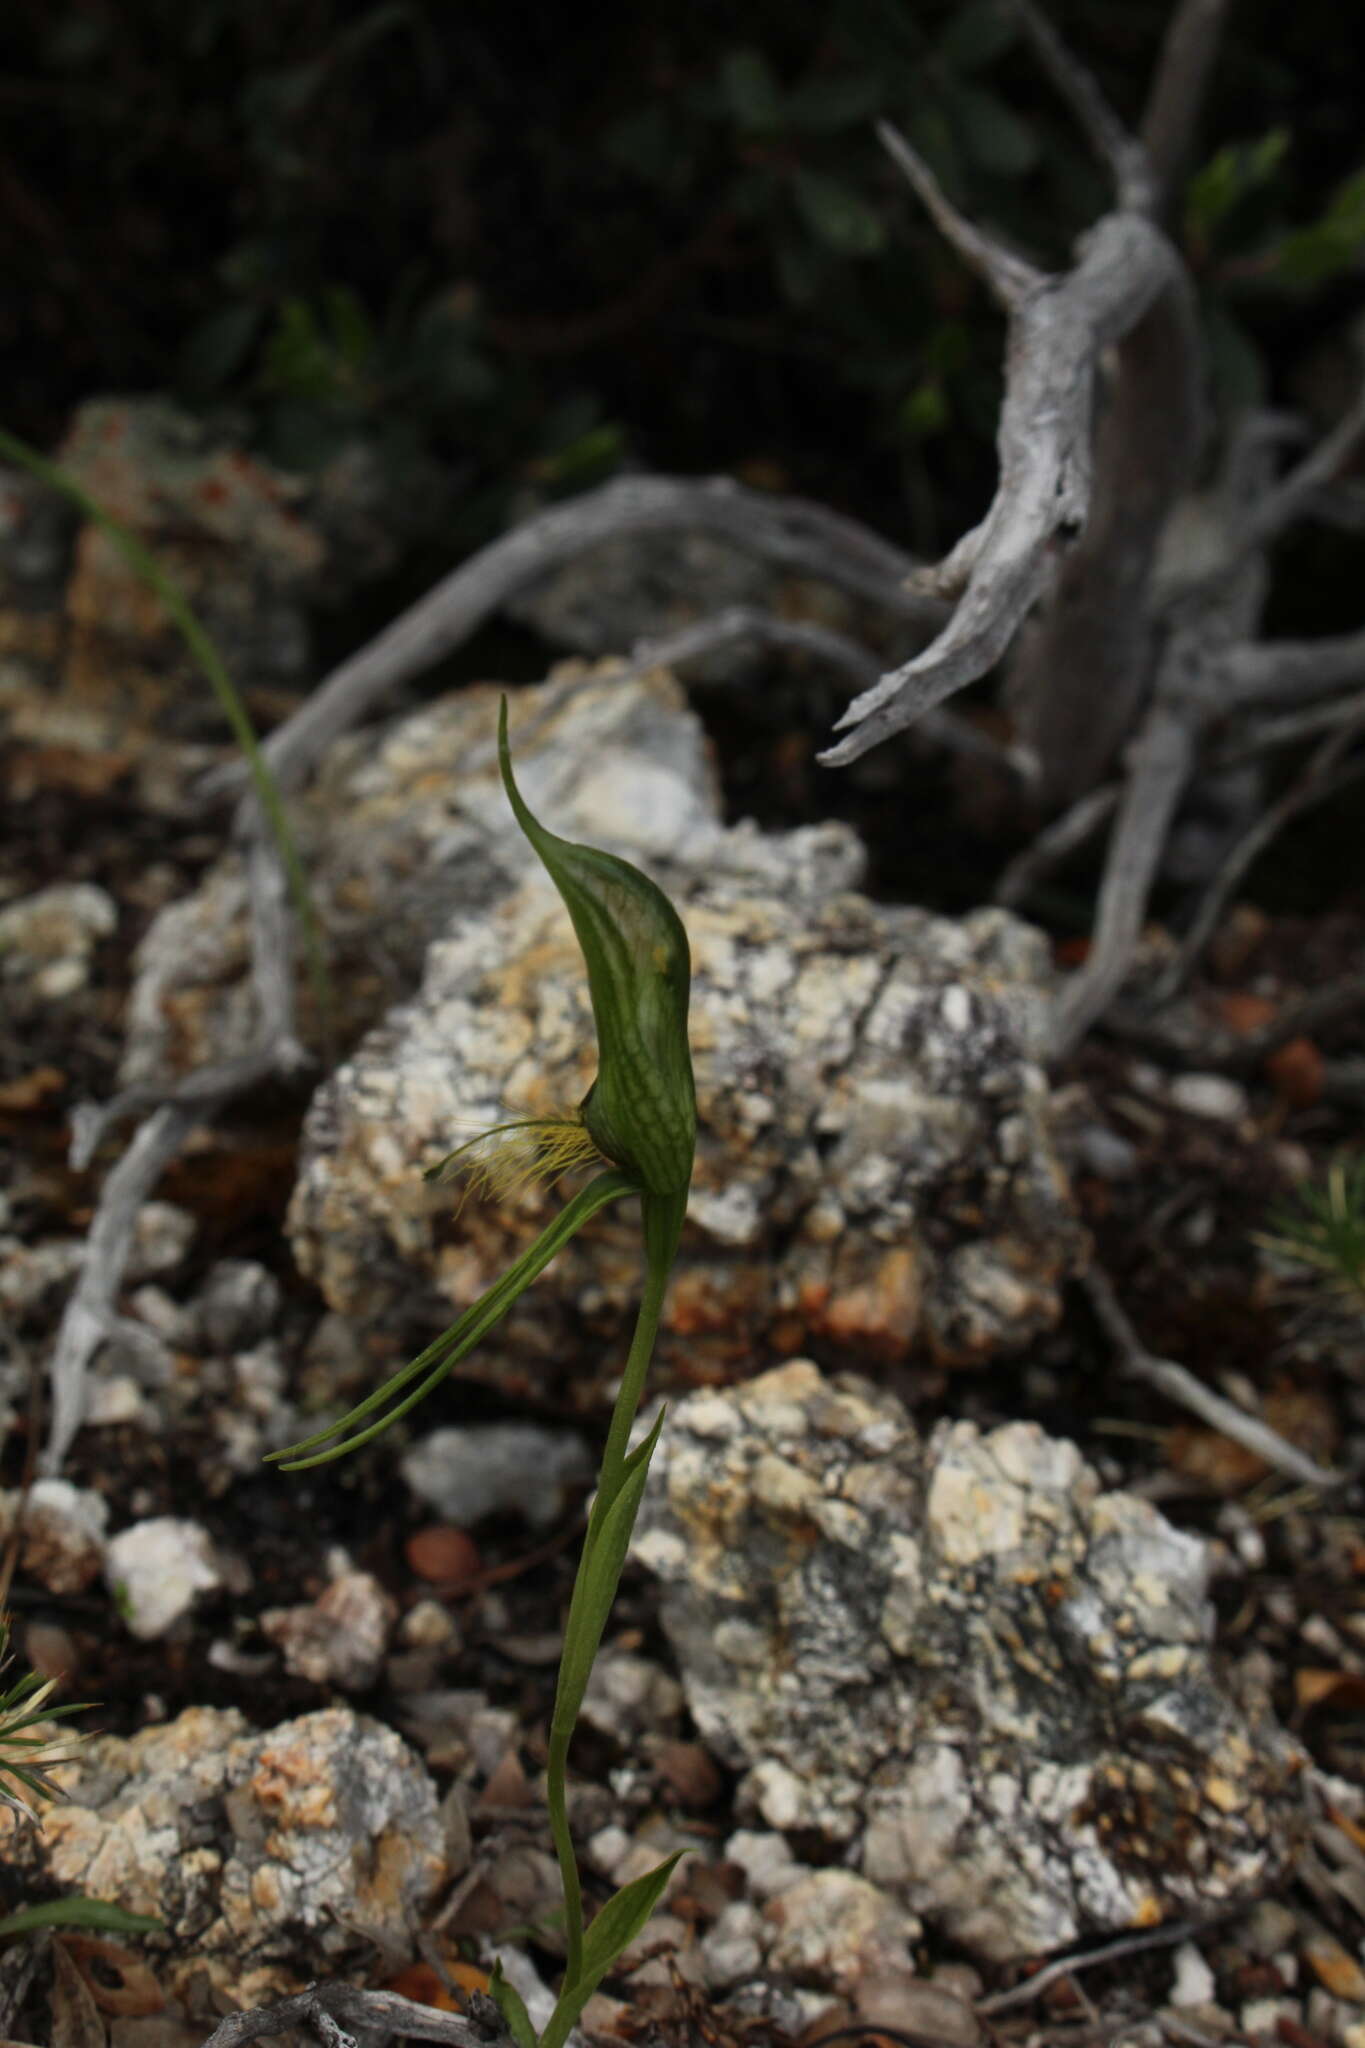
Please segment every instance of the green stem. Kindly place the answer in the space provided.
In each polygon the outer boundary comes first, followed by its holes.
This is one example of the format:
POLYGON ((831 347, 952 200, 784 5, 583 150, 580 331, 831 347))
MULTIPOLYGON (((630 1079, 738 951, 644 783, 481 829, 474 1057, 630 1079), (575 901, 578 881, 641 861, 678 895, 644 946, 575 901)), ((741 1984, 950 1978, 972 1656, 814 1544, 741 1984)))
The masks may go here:
POLYGON ((626 1478, 628 1444, 645 1386, 686 1206, 686 1192, 665 1199, 645 1193, 641 1196, 646 1255, 646 1277, 632 1341, 612 1415, 598 1485, 571 1598, 547 1759, 547 1807, 564 1892, 566 1943, 565 1985, 572 1986, 581 1973, 584 1929, 581 1883, 569 1824, 567 1804, 567 1762, 581 1698, 571 1697, 565 1688, 571 1653, 592 1588, 598 1536, 626 1478))

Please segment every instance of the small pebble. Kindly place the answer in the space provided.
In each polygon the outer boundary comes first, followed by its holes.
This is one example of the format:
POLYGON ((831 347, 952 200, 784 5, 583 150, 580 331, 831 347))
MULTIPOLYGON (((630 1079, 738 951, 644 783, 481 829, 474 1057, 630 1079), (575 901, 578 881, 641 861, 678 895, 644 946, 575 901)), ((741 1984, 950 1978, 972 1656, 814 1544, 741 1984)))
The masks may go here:
POLYGON ((940 1984, 924 1980, 909 1971, 885 1970, 871 1973, 855 1987, 855 2008, 862 2023, 896 2028, 903 2033, 930 2037, 944 2048, 975 2048, 982 2036, 981 2026, 970 2006, 940 1984))
POLYGON ((1173 1958, 1174 1974, 1168 2002, 1174 2007, 1181 2008, 1203 2006, 1214 2002, 1216 1995, 1216 1982, 1214 1973, 1198 1948, 1190 1941, 1178 1946, 1173 1958))
POLYGON ((427 1597, 416 1602, 399 1623, 398 1635, 405 1647, 415 1650, 455 1650, 459 1641, 459 1628, 454 1618, 438 1600, 427 1597))
POLYGON ((691 1810, 702 1810, 714 1804, 724 1787, 721 1773, 709 1753, 696 1742, 671 1741, 663 1745, 655 1761, 659 1775, 680 1805, 691 1810))
POLYGON ((157 1517, 137 1522, 109 1540, 104 1561, 105 1578, 129 1632, 141 1640, 154 1640, 164 1635, 191 1610, 200 1595, 219 1590, 222 1581, 208 1532, 193 1521, 172 1517, 157 1517))
POLYGON ((205 1337, 213 1349, 225 1353, 248 1349, 270 1333, 279 1313, 282 1296, 279 1282, 267 1268, 252 1260, 226 1259, 215 1263, 199 1296, 199 1315, 205 1337))
POLYGON ((1218 1121, 1235 1122, 1245 1117, 1249 1108, 1247 1093, 1240 1084, 1222 1075, 1203 1073, 1186 1073, 1173 1077, 1168 1086, 1169 1099, 1178 1107, 1190 1113, 1218 1121))
POLYGON ((497 1513, 517 1514, 534 1529, 550 1528, 562 1517, 571 1490, 590 1481, 593 1467, 583 1440, 570 1432, 549 1430, 534 1424, 498 1423, 439 1429, 419 1440, 400 1461, 403 1477, 414 1493, 441 1516, 461 1528, 473 1527, 486 1516, 497 1513))
POLYGON ((432 1525, 415 1532, 405 1543, 405 1556, 412 1571, 421 1579, 453 1591, 477 1577, 483 1568, 482 1557, 477 1545, 465 1530, 447 1525, 432 1525))
POLYGON ((73 1677, 78 1669, 79 1658, 75 1643, 66 1629, 57 1623, 34 1621, 25 1628, 23 1640, 23 1653, 29 1665, 41 1678, 61 1683, 73 1677))
POLYGON ((132 1245, 125 1274, 129 1281, 149 1280, 173 1271, 181 1262, 190 1248, 197 1230, 196 1218, 184 1209, 166 1201, 151 1201, 140 1206, 135 1221, 132 1245))

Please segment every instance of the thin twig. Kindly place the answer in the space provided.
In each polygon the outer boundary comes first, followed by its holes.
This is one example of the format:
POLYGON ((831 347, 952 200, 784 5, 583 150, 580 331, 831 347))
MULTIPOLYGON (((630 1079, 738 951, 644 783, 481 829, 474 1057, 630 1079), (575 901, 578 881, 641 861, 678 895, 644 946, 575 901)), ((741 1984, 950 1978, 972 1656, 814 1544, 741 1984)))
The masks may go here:
POLYGON ((1119 806, 1100 889, 1091 950, 1085 964, 1072 976, 1058 1000, 1052 1027, 1052 1057, 1065 1059, 1118 992, 1132 962, 1169 828, 1194 767, 1196 730, 1193 720, 1170 705, 1158 703, 1151 711, 1133 747, 1130 771, 1119 806))
MULTIPOLYGON (((287 880, 275 847, 261 832, 246 851, 251 919, 251 964, 262 1031, 261 1043, 247 1055, 199 1069, 158 1100, 103 1183, 87 1239, 81 1275, 62 1315, 49 1365, 53 1409, 41 1467, 48 1476, 59 1472, 86 1410, 86 1373, 98 1347, 116 1328, 115 1306, 132 1246, 138 1210, 152 1193, 162 1173, 196 1125, 212 1120, 231 1100, 270 1079, 290 1079, 307 1067, 310 1058, 295 1036, 290 904, 287 880)), ((87 1165, 109 1124, 145 1104, 151 1090, 126 1090, 101 1109, 89 1110, 74 1122, 72 1162, 87 1165)))
POLYGON ((1149 216, 1155 212, 1157 190, 1144 145, 1127 131, 1109 104, 1093 74, 1070 53, 1045 15, 1029 0, 1014 0, 1014 5, 1043 68, 1058 90, 1098 158, 1107 164, 1113 176, 1119 209, 1149 216))
POLYGON ((1174 961, 1158 982, 1154 1000, 1167 1001, 1184 984, 1214 934, 1232 892, 1267 847, 1298 814, 1336 794, 1365 772, 1365 756, 1343 761, 1343 757, 1365 727, 1365 702, 1358 702, 1353 720, 1329 733, 1282 794, 1254 822, 1231 849, 1207 887, 1194 918, 1174 961))
POLYGON ((1283 705, 1360 685, 1365 679, 1365 631, 1313 640, 1249 642, 1233 647, 1222 657, 1220 665, 1225 682, 1229 708, 1283 705))
MULTIPOLYGON (((371 715, 400 685, 458 649, 494 611, 563 563, 610 539, 652 532, 693 530, 718 534, 746 552, 861 594, 908 622, 934 627, 942 620, 941 608, 904 587, 916 566, 914 560, 860 523, 809 501, 750 490, 724 478, 622 477, 568 502, 542 510, 475 553, 328 675, 295 714, 271 735, 262 749, 278 781, 288 788, 308 776, 334 739, 371 715)), ((241 777, 228 770, 209 779, 209 788, 238 787, 241 777)))
MULTIPOLYGON (((876 656, 844 635, 810 623, 786 620, 755 607, 734 606, 665 636, 637 645, 617 679, 628 683, 656 668, 680 669, 696 659, 731 644, 753 642, 784 651, 809 654, 858 683, 869 684, 882 672, 876 656)), ((924 738, 945 748, 985 761, 1027 782, 1033 778, 1035 763, 1026 749, 1001 743, 954 714, 940 711, 928 714, 918 728, 924 738)))
POLYGON ((1218 769, 1234 766, 1319 735, 1341 725, 1355 723, 1365 708, 1365 698, 1355 695, 1315 706, 1307 710, 1267 719, 1243 733, 1241 727, 1219 747, 1211 765, 1218 769))
POLYGON ((1230 1911, 1202 1918, 1173 1921, 1154 1929, 1122 1935, 1079 1954, 1060 1957, 1042 1967, 1017 1986, 976 2001, 972 2009, 980 2016, 991 2016, 1032 2003, 1056 1983, 1085 1970, 1195 1938, 1230 1917, 1230 1911))
POLYGON ((1080 1277, 1098 1319, 1117 1351, 1124 1374, 1147 1384, 1294 1481, 1327 1492, 1344 1483, 1348 1475, 1317 1464, 1262 1421, 1215 1393, 1184 1366, 1152 1354, 1144 1347, 1105 1273, 1094 1265, 1080 1277))
POLYGON ((953 206, 927 164, 893 124, 883 119, 876 124, 877 137, 916 193, 934 225, 1008 312, 1016 310, 1048 281, 1045 273, 975 226, 953 206))
POLYGON ((1039 882, 1097 833, 1115 812, 1122 794, 1122 785, 1116 781, 1095 788, 1041 830, 1034 839, 1003 870, 993 893, 993 901, 1010 909, 1027 899, 1039 882))
POLYGON ((1340 421, 1294 469, 1248 513, 1237 536, 1237 546, 1243 555, 1264 546, 1304 513, 1321 489, 1333 482, 1365 431, 1365 391, 1364 387, 1340 421))
POLYGON ((1158 210, 1162 218, 1171 217, 1184 190, 1186 172, 1209 77, 1220 43, 1229 0, 1181 0, 1168 26, 1140 129, 1156 185, 1158 210))
POLYGON ((109 1331, 115 1302, 131 1248, 137 1215, 163 1171, 199 1118, 193 1111, 166 1104, 145 1120, 105 1181, 87 1240, 80 1278, 64 1309, 49 1365, 52 1405, 48 1439, 41 1465, 46 1475, 58 1473, 84 1415, 86 1368, 109 1331))
POLYGON ((446 2048, 513 2048, 513 2043, 490 2000, 480 1999, 477 2017, 449 2014, 391 1992, 363 1990, 341 1982, 318 1982, 273 2006, 230 2014, 218 2023, 202 2048, 241 2048, 241 2044, 303 2028, 310 2030, 331 2048, 340 2048, 341 2041, 352 2037, 337 2032, 348 2025, 384 2031, 389 2034, 446 2044, 446 2048))

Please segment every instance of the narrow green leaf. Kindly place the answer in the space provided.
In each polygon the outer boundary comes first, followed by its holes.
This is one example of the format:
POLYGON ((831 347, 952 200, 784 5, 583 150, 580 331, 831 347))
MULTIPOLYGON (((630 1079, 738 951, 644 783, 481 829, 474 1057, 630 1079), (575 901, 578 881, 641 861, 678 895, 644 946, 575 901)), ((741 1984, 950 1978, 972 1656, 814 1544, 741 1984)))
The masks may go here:
POLYGON ((604 1977, 650 1917, 682 1853, 677 1851, 654 1869, 623 1887, 602 1907, 587 1929, 580 1971, 572 1984, 565 1984, 538 2048, 562 2048, 584 2007, 604 1977))
POLYGON ((598 1042, 599 1071, 582 1107, 584 1122, 600 1150, 648 1191, 663 1194, 686 1188, 691 1178, 696 1136, 695 1096, 687 1030, 691 954, 679 915, 659 888, 631 864, 607 852, 563 840, 544 828, 525 805, 512 772, 504 697, 499 717, 499 757, 504 784, 516 818, 566 904, 585 960, 598 1042))
POLYGON ((517 2048, 538 2048, 537 2036, 523 1999, 504 1975, 500 1961, 495 1964, 490 1980, 489 1991, 517 2048))
POLYGON ((163 1922, 157 1918, 131 1913, 112 1903, 72 1896, 24 1908, 0 1919, 0 1936, 59 1926, 74 1926, 100 1930, 107 1933, 132 1935, 165 1931, 163 1922))
POLYGON ((600 1175, 573 1198, 512 1267, 423 1352, 348 1413, 304 1440, 268 1455, 268 1461, 280 1463, 285 1470, 305 1469, 345 1455, 377 1437, 413 1408, 505 1316, 514 1303, 576 1231, 610 1202, 639 1191, 625 1174, 613 1171, 600 1175), (417 1387, 366 1429, 346 1434, 416 1381, 417 1387), (313 1456, 303 1455, 337 1437, 343 1439, 313 1456))

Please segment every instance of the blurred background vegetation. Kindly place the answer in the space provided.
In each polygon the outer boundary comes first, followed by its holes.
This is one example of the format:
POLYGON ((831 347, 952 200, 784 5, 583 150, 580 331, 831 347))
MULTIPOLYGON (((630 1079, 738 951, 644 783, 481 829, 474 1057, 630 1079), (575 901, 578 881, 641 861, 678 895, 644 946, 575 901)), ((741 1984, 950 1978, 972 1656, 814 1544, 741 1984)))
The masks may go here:
MULTIPOLYGON (((197 408, 231 411, 251 441, 285 464, 310 469, 359 432, 400 466, 417 450, 438 456, 457 480, 447 548, 473 543, 527 498, 580 488, 625 464, 688 472, 731 470, 853 508, 926 555, 942 550, 979 511, 992 482, 1001 329, 984 296, 938 239, 871 134, 877 115, 902 123, 953 197, 1045 259, 1055 260, 1108 199, 1102 178, 1021 44, 1006 0, 751 0, 747 7, 603 1, 592 9, 463 0, 12 0, 0 16, 0 339, 7 421, 34 440, 52 441, 74 403, 96 392, 170 391, 197 408)), ((1181 230, 1205 303, 1213 380, 1225 407, 1258 397, 1330 411, 1336 386, 1359 374, 1348 340, 1365 281, 1365 76, 1326 0, 1286 8, 1258 0, 1234 8, 1181 230)), ((1169 10, 1165 0, 1050 0, 1051 17, 1135 121, 1169 10)))

